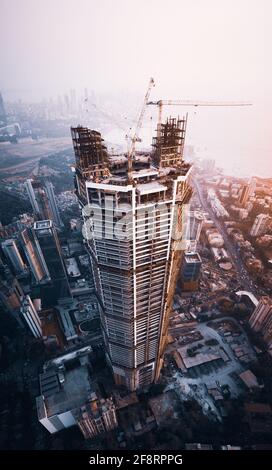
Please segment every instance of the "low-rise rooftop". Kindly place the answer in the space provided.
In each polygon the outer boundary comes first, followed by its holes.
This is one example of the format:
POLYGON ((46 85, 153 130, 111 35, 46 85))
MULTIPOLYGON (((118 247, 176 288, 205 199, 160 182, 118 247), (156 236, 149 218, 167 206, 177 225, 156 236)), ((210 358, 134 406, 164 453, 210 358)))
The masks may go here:
POLYGON ((61 414, 67 411, 74 410, 84 405, 93 390, 89 376, 88 363, 88 355, 90 351, 86 348, 82 348, 80 355, 80 350, 73 354, 60 357, 58 361, 52 361, 45 365, 46 369, 39 377, 40 385, 40 395, 37 400, 37 405, 39 420, 44 416, 48 417, 61 414))
POLYGON ((51 228, 52 226, 52 221, 50 220, 41 220, 43 221, 38 221, 34 223, 34 229, 38 229, 36 230, 51 228))

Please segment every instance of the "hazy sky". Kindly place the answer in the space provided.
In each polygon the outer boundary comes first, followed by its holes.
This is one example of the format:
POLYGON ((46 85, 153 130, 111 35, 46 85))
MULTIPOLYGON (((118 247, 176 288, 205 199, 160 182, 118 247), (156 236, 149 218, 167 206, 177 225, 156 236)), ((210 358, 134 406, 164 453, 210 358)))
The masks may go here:
MULTIPOLYGON (((271 87, 272 1, 266 0, 70 0, 0 0, 0 88, 7 99, 19 94, 24 98, 35 96, 43 97, 73 88, 87 87, 96 91, 127 91, 144 94, 150 75, 155 78, 156 86, 152 92, 153 99, 248 100, 254 102, 254 107, 241 109, 217 108, 190 112, 189 119, 187 142, 203 148, 207 147, 206 154, 230 170, 241 169, 246 172, 272 176, 270 125, 272 121, 272 107, 271 87)), ((175 110, 168 108, 167 113, 184 112, 181 108, 175 110)))

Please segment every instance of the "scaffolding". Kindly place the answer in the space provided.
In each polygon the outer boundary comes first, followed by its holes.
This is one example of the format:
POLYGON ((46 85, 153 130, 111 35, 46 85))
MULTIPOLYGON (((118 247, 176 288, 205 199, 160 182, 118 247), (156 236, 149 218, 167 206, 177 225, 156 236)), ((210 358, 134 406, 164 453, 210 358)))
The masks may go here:
POLYGON ((153 160, 154 164, 160 168, 167 167, 173 167, 180 166, 183 161, 183 152, 186 128, 187 118, 179 119, 169 117, 164 124, 158 124, 157 131, 157 136, 153 138, 153 142, 152 145, 154 149, 153 156, 153 160))
POLYGON ((100 133, 85 127, 79 126, 75 128, 71 128, 72 137, 76 160, 77 168, 86 175, 86 172, 92 176, 99 177, 108 176, 108 162, 109 164, 108 152, 100 133))

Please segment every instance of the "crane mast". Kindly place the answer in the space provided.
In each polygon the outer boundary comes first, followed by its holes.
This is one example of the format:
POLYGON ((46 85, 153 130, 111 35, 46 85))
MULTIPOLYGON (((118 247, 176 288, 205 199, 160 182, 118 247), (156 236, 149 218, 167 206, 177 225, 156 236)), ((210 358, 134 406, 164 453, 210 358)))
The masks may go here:
POLYGON ((141 109, 134 133, 131 139, 131 143, 127 158, 128 160, 128 176, 130 177, 132 169, 132 160, 134 156, 135 152, 135 145, 138 140, 139 140, 138 133, 142 126, 144 114, 145 112, 145 108, 148 103, 148 102, 152 87, 156 85, 153 78, 150 78, 147 91, 145 95, 143 105, 141 109))

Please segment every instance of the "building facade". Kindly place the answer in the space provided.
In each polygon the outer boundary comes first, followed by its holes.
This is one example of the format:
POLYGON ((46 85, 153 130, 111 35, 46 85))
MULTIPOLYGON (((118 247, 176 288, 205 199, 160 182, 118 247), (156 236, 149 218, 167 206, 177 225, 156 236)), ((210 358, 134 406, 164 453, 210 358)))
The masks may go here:
POLYGON ((16 275, 24 274, 27 271, 27 267, 22 257, 15 239, 9 239, 4 241, 1 245, 4 253, 6 257, 10 263, 16 275))
POLYGON ((11 275, 6 277, 0 278, 0 302, 8 312, 13 313, 19 310, 21 303, 21 298, 24 294, 24 293, 17 279, 11 275))
POLYGON ((50 281, 50 275, 46 263, 39 245, 34 235, 33 230, 27 228, 22 231, 20 235, 23 248, 29 265, 34 278, 37 283, 41 283, 50 281))
POLYGON ((259 214, 255 219, 251 229, 250 231, 250 235, 253 237, 256 237, 261 235, 264 234, 270 220, 270 218, 268 214, 259 214))
POLYGON ((256 332, 260 332, 264 335, 271 335, 271 341, 272 339, 272 298, 265 296, 263 296, 258 303, 249 320, 249 324, 252 329, 256 332))
POLYGON ((182 264, 181 273, 181 284, 182 290, 187 291, 194 291, 198 289, 201 270, 202 261, 200 255, 196 252, 186 252, 184 255, 182 264))
POLYGON ((6 112, 3 98, 1 92, 0 93, 0 126, 5 126, 7 123, 7 116, 6 112))
POLYGON ((130 167, 126 155, 109 155, 100 134, 83 127, 71 128, 76 160, 76 191, 80 205, 83 207, 85 234, 95 279, 96 290, 103 306, 101 321, 107 358, 111 365, 116 383, 124 385, 131 390, 147 386, 158 379, 163 360, 163 355, 167 340, 168 325, 177 278, 179 273, 183 249, 183 218, 185 205, 189 202, 191 195, 191 188, 188 182, 191 167, 183 161, 183 152, 186 124, 186 119, 170 119, 158 127, 156 136, 153 140, 153 153, 135 154, 130 167))
POLYGON ((80 415, 78 419, 78 425, 82 433, 86 439, 91 438, 97 435, 110 431, 118 426, 115 406, 111 398, 103 399, 98 399, 95 393, 92 393, 88 402, 88 403, 81 408, 80 415))
POLYGON ((55 227, 60 228, 63 226, 62 220, 61 220, 56 200, 53 186, 51 182, 47 181, 44 183, 38 179, 34 180, 29 179, 25 182, 25 186, 32 208, 33 212, 38 220, 44 220, 49 219, 54 222, 55 227))
POLYGON ((41 338, 42 336, 42 329, 41 320, 35 307, 29 295, 27 295, 21 298, 21 305, 20 312, 25 322, 32 334, 35 338, 41 338))
POLYGON ((249 185, 245 184, 244 184, 241 189, 239 196, 239 198, 238 203, 243 207, 245 207, 249 200, 250 196, 250 189, 249 185))
POLYGON ((194 210, 196 211, 190 211, 189 213, 188 222, 188 227, 186 231, 186 237, 188 241, 188 251, 189 251, 193 252, 198 250, 197 249, 198 244, 201 234, 205 218, 205 217, 200 211, 194 210))
POLYGON ((34 222, 34 231, 37 249, 46 263, 52 286, 56 294, 55 297, 58 298, 70 297, 70 290, 67 273, 61 250, 61 248, 56 230, 53 224, 52 220, 45 220, 41 221, 34 222))
POLYGON ((63 227, 63 223, 60 216, 59 210, 57 204, 53 186, 51 182, 47 181, 45 184, 45 191, 47 196, 50 209, 52 217, 52 219, 56 227, 60 228, 63 227))

